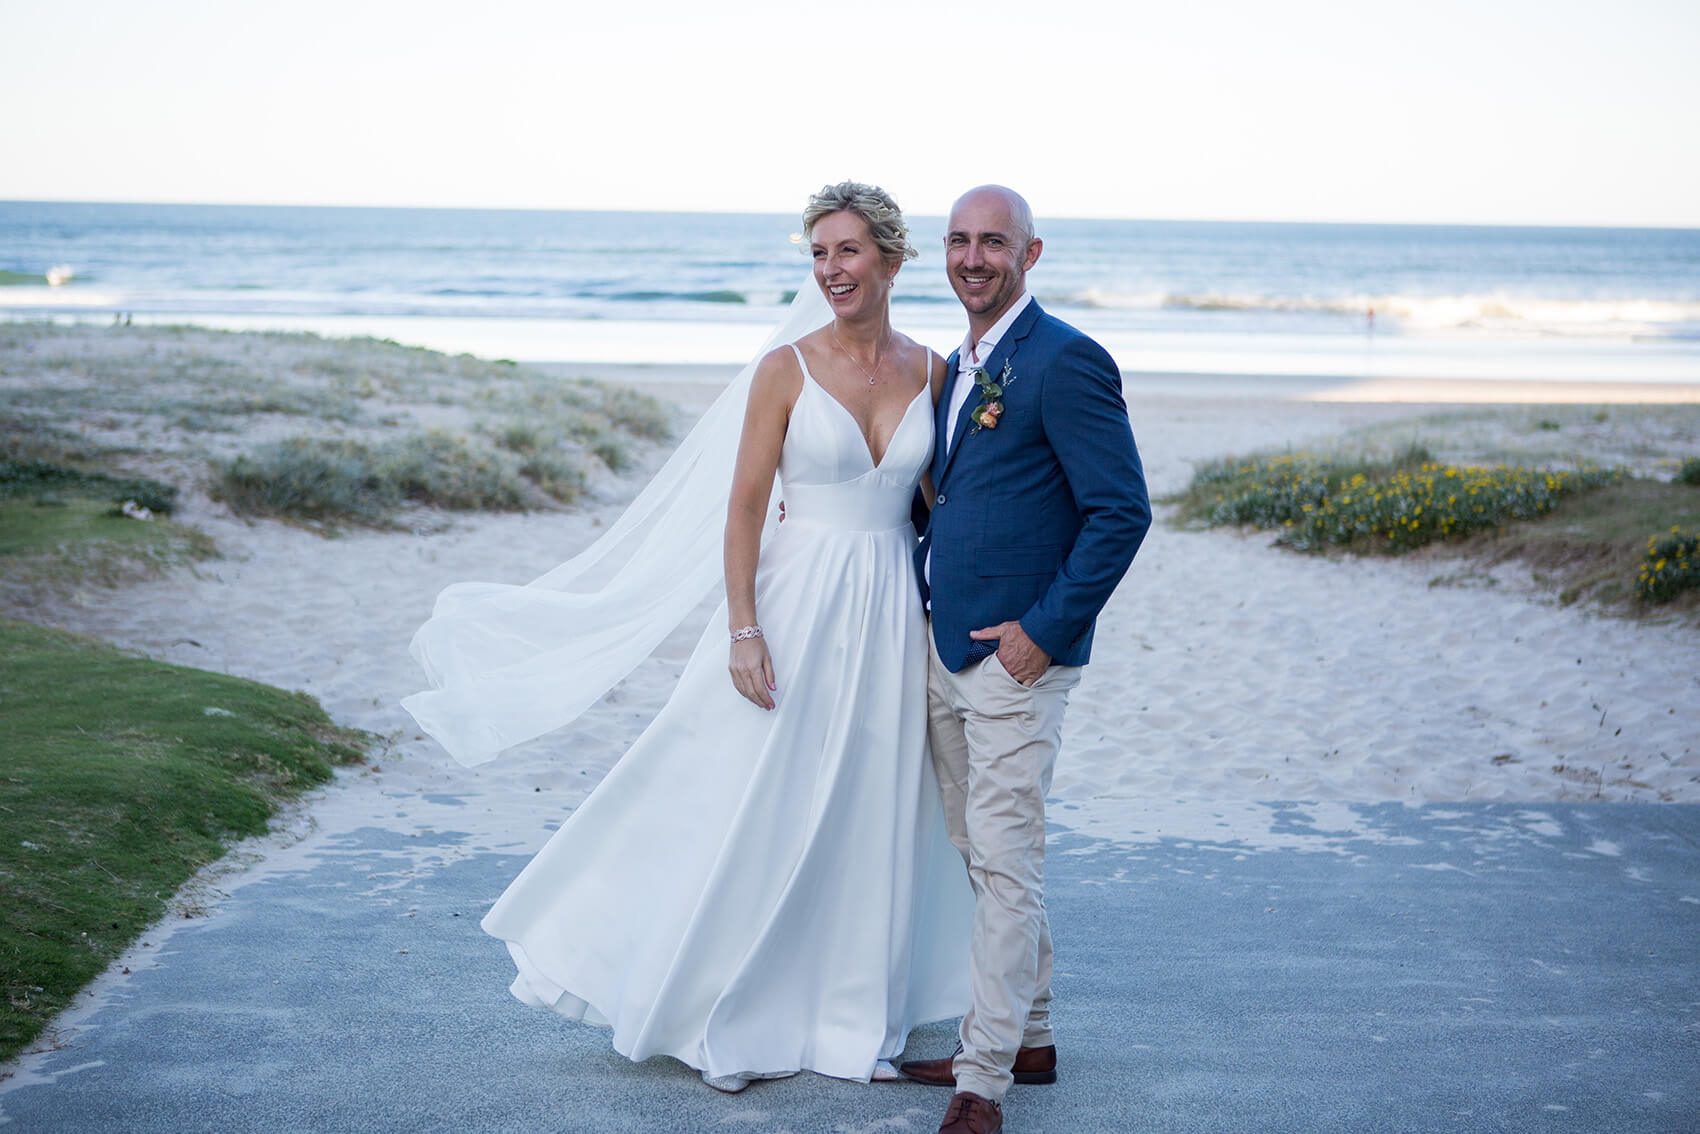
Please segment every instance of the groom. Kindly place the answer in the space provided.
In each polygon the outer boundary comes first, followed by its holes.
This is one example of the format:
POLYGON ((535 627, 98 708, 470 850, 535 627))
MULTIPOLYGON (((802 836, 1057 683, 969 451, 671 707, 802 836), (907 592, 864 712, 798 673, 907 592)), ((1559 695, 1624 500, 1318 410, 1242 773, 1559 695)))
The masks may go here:
POLYGON ((1129 566, 1150 524, 1149 501, 1116 367, 1108 353, 1088 336, 1044 312, 1026 290, 1025 276, 1043 252, 1026 201, 1006 187, 984 186, 965 193, 953 206, 946 234, 947 273, 969 317, 968 337, 953 356, 937 412, 932 511, 915 557, 930 615, 929 736, 951 840, 965 858, 977 901, 969 963, 973 1003, 960 1024, 961 1047, 954 1058, 905 1063, 900 1070, 913 1079, 956 1088, 940 1134, 985 1134, 1002 1129, 1001 1099, 1012 1082, 1054 1083, 1057 1060, 1049 1015, 1052 948, 1043 898, 1044 808, 1068 697, 1089 657, 1095 619, 1129 566))

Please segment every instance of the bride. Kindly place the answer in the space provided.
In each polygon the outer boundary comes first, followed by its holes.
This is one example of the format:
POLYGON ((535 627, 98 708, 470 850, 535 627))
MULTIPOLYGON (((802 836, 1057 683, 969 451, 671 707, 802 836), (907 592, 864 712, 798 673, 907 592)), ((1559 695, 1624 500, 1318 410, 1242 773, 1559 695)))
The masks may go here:
POLYGON ((403 701, 423 727, 463 762, 474 763, 572 720, 632 668, 724 577, 726 597, 655 720, 500 898, 481 924, 506 943, 518 973, 511 990, 522 1002, 611 1029, 614 1048, 634 1061, 665 1054, 685 1062, 721 1091, 804 1070, 861 1081, 887 1077, 913 1026, 960 1015, 969 999, 964 965, 974 903, 961 858, 947 840, 926 741, 926 628, 912 572, 911 500, 931 457, 943 360, 890 327, 889 296, 901 263, 914 255, 899 208, 882 189, 847 181, 814 194, 803 216, 816 287, 803 289, 769 349, 741 374, 611 531, 586 552, 525 588, 466 583, 446 590, 412 646, 436 688, 403 701), (782 525, 770 520, 777 474, 787 513, 782 525))

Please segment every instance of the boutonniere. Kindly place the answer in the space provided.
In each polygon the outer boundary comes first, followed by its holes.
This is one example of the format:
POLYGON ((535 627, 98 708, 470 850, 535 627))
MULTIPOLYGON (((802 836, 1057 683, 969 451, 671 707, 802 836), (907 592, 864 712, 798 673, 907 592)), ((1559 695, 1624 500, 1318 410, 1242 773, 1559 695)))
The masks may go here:
POLYGON ((1004 407, 1001 399, 1005 389, 1017 379, 1012 367, 1012 361, 1007 359, 997 379, 993 380, 984 368, 976 367, 972 371, 979 393, 980 402, 970 414, 973 425, 969 432, 969 436, 983 429, 996 429, 1004 407))

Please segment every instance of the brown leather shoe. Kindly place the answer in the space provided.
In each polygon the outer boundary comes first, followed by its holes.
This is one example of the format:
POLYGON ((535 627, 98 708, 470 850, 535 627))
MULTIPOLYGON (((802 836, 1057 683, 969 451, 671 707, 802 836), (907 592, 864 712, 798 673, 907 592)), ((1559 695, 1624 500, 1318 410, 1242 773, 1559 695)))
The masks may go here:
MULTIPOLYGON (((1023 1047, 1018 1050, 1012 1068, 1014 1083, 1028 1085, 1049 1084, 1057 1082, 1057 1059, 1055 1045, 1040 1047, 1023 1047)), ((897 1069, 905 1076, 915 1081, 937 1086, 955 1086, 954 1059, 962 1050, 959 1044, 955 1054, 947 1058, 901 1063, 897 1069)))
POLYGON ((969 1092, 958 1092, 953 1097, 939 1130, 939 1134, 998 1134, 1002 1129, 1002 1114, 1000 1104, 969 1092))

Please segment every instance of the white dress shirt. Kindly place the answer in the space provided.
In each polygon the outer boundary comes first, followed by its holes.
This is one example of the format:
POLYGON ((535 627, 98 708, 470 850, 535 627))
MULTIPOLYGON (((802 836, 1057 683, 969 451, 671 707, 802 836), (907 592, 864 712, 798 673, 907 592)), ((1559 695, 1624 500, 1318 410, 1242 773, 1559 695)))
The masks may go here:
MULTIPOLYGON (((950 392, 948 424, 945 439, 946 454, 954 439, 956 423, 962 408, 977 385, 970 374, 987 359, 1018 316, 1032 301, 1031 293, 1024 292, 992 327, 976 341, 972 338, 973 332, 971 327, 959 349, 957 369, 950 392)), ((931 545, 929 545, 923 570, 930 588, 931 545)))
POLYGON ((977 342, 972 339, 971 328, 958 352, 958 366, 950 395, 948 420, 950 424, 945 440, 947 454, 954 439, 955 427, 960 411, 976 385, 971 376, 971 371, 982 364, 990 355, 1018 316, 1033 301, 1031 294, 1024 291, 1006 312, 977 342))

